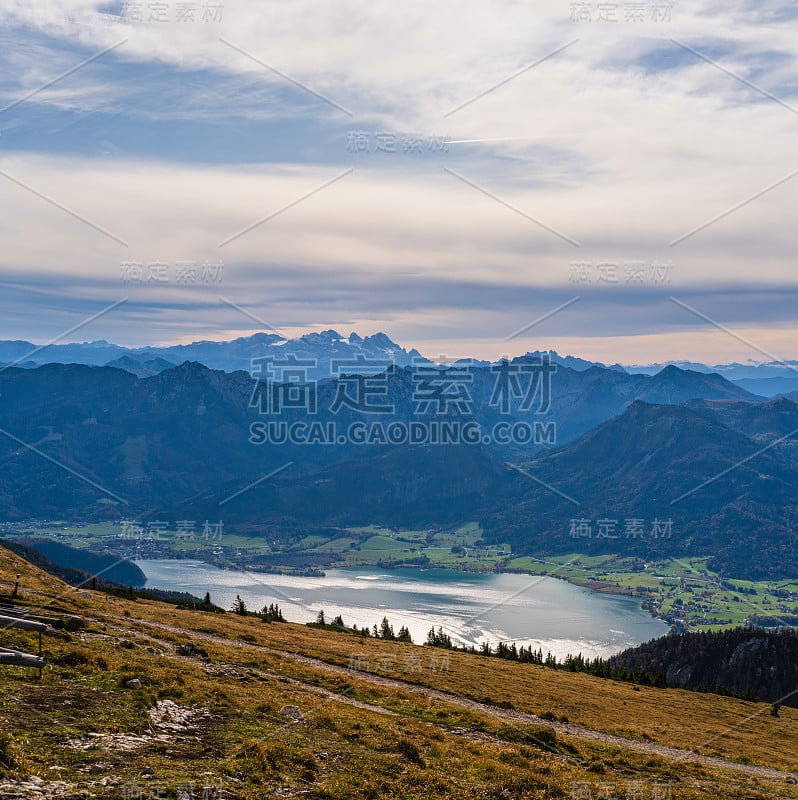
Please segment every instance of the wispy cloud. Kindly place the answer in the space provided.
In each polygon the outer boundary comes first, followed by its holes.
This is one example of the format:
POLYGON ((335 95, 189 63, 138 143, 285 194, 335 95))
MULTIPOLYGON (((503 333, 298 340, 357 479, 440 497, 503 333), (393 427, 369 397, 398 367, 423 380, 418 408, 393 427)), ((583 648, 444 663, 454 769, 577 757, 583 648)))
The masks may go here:
MULTIPOLYGON (((352 0, 327 8, 306 0, 276 7, 245 0, 226 6, 219 24, 109 24, 100 0, 16 2, 1 0, 0 108, 28 96, 0 117, 0 168, 129 242, 130 259, 175 261, 218 257, 218 242, 322 185, 307 176, 358 173, 238 238, 225 254, 225 297, 281 295, 280 323, 358 324, 450 340, 495 328, 499 338, 578 293, 584 300, 569 320, 573 336, 683 335, 694 331, 694 321, 676 318, 668 294, 689 298, 700 292, 739 298, 744 287, 756 287, 731 323, 763 331, 787 324, 784 299, 793 293, 795 182, 789 181, 747 203, 739 202, 796 170, 793 116, 785 106, 798 108, 793 14, 784 2, 674 5, 670 22, 608 25, 571 21, 569 4, 552 1, 534 6, 489 2, 378 9, 368 15, 352 0), (623 263, 664 257, 675 235, 698 230, 701 234, 680 238, 672 285, 658 288, 624 285, 623 263), (620 285, 575 286, 570 280, 571 243, 579 242, 579 260, 620 264, 620 285), (540 302, 502 323, 497 309, 527 304, 536 293, 540 302), (433 139, 451 143, 437 152, 416 153, 412 142, 433 139), (369 133, 369 154, 350 146, 352 131, 369 133), (392 137, 394 151, 375 152, 376 135, 392 137), (420 311, 433 309, 437 335, 420 311), (643 307, 629 304, 633 292, 645 294, 643 307), (301 274, 314 275, 312 287, 298 282, 301 274), (488 308, 474 304, 477 286, 488 308)), ((119 256, 94 231, 78 232, 75 221, 8 183, 0 193, 7 206, 3 271, 26 293, 31 325, 60 311, 40 304, 43 282, 59 275, 64 304, 90 286, 95 301, 119 296, 119 256)), ((124 317, 114 316, 114 327, 160 317, 148 336, 164 340, 216 325, 200 314, 219 294, 197 287, 135 286, 124 317)), ((24 309, 5 315, 12 337, 24 309)))

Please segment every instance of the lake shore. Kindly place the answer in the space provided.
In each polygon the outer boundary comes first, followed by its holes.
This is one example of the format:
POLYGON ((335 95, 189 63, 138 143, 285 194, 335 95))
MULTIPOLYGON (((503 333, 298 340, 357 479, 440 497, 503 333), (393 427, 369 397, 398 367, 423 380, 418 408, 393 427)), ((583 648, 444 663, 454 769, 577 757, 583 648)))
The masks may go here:
MULTIPOLYGON (((189 558, 273 574, 320 576, 330 569, 352 567, 391 570, 416 568, 450 570, 472 574, 517 574, 555 577, 598 594, 639 599, 647 613, 674 626, 676 630, 720 630, 745 625, 752 619, 798 614, 798 579, 748 581, 718 574, 708 567, 709 554, 643 563, 642 559, 614 554, 589 555, 576 552, 538 557, 514 555, 507 545, 484 543, 482 531, 476 523, 469 523, 453 530, 397 531, 376 526, 342 529, 334 536, 309 535, 289 547, 268 541, 265 537, 228 533, 209 540, 197 536, 186 539, 167 532, 157 538, 124 539, 117 524, 107 522, 70 527, 63 525, 39 528, 36 533, 76 547, 108 552, 131 560, 189 558)), ((31 529, 29 525, 10 526, 3 536, 11 538, 31 529)))
POLYGON ((192 560, 159 559, 136 561, 148 578, 147 587, 185 592, 201 596, 210 591, 213 603, 227 609, 240 597, 253 611, 276 601, 289 621, 311 623, 322 610, 328 619, 341 614, 346 624, 371 628, 385 616, 396 629, 406 625, 416 642, 424 642, 431 627, 443 626, 457 645, 478 647, 485 642, 511 641, 551 652, 559 658, 580 652, 589 657, 603 657, 667 633, 667 626, 644 611, 636 598, 600 594, 564 581, 530 580, 528 575, 491 572, 460 572, 444 568, 391 570, 352 567, 330 570, 324 579, 260 573, 237 569, 223 569, 192 560))

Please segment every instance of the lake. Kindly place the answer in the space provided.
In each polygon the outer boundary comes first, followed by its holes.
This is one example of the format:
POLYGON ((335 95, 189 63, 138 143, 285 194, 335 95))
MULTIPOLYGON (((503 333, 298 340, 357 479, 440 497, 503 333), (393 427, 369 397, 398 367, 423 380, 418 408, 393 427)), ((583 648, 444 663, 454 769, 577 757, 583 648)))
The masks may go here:
POLYGON ((287 621, 312 622, 321 609, 329 619, 340 613, 346 625, 371 626, 387 616, 395 631, 406 624, 415 643, 423 643, 431 626, 442 626, 456 644, 479 645, 484 642, 512 641, 548 651, 561 658, 570 653, 604 657, 667 633, 668 625, 650 616, 635 598, 596 593, 555 578, 519 574, 467 573, 445 570, 349 568, 328 570, 325 578, 289 576, 221 569, 195 560, 137 560, 147 579, 146 587, 188 592, 202 598, 209 591, 213 603, 229 610, 238 594, 250 610, 260 610, 265 604, 278 603, 287 621))

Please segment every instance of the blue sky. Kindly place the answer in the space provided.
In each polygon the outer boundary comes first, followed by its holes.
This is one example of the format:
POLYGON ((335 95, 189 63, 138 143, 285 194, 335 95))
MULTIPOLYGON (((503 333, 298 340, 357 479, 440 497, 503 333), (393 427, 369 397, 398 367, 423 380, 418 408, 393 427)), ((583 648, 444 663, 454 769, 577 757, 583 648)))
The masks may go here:
POLYGON ((798 196, 798 73, 795 50, 798 16, 787 2, 599 3, 487 1, 461 3, 261 2, 194 3, 173 1, 121 3, 0 0, 0 226, 0 338, 43 342, 80 325, 67 340, 105 339, 131 345, 233 337, 274 325, 289 336, 329 328, 366 334, 384 330, 398 341, 428 353, 490 357, 544 347, 607 361, 641 362, 685 358, 713 362, 795 358, 796 228, 793 218, 798 196), (83 326, 82 322, 125 297, 127 301, 83 326))

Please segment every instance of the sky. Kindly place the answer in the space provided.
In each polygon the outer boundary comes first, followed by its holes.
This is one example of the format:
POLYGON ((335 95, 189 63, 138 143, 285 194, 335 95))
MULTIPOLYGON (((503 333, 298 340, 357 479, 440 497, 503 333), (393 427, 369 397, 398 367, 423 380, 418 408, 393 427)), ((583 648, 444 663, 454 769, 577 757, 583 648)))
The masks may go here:
POLYGON ((611 363, 646 363, 677 359, 722 363, 796 358, 798 144, 798 11, 791 2, 596 2, 489 0, 422 2, 179 0, 104 3, 96 0, 0 0, 0 339, 107 341, 136 346, 229 338, 275 328, 288 337, 330 328, 365 335, 380 331, 429 355, 495 357, 546 348, 611 363))

